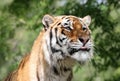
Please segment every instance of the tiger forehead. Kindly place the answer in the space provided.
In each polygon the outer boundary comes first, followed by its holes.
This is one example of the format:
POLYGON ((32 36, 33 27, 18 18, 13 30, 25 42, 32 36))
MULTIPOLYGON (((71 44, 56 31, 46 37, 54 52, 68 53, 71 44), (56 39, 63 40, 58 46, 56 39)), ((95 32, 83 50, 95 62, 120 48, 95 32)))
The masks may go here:
POLYGON ((82 23, 81 23, 79 18, 74 16, 69 16, 65 18, 68 19, 72 22, 72 24, 74 29, 80 29, 82 27, 82 23))
POLYGON ((81 28, 82 25, 79 18, 74 16, 60 16, 56 17, 56 20, 58 20, 56 23, 56 25, 60 25, 63 21, 63 20, 67 19, 65 20, 69 20, 70 23, 71 21, 73 26, 76 30, 77 27, 77 29, 81 28))
POLYGON ((74 16, 59 16, 55 17, 55 20, 62 21, 64 19, 68 19, 72 21, 80 21, 78 17, 74 16))
POLYGON ((61 18, 61 20, 64 19, 69 19, 69 20, 74 22, 75 21, 80 21, 78 17, 72 16, 65 16, 61 18))

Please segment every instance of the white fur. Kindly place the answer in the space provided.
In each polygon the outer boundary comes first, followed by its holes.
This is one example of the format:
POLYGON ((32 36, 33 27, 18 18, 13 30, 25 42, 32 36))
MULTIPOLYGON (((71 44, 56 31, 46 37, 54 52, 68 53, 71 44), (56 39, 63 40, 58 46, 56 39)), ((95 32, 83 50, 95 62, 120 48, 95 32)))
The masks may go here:
MULTIPOLYGON (((93 44, 90 39, 85 45, 84 47, 86 47, 90 49, 90 51, 81 51, 74 53, 71 57, 79 61, 83 62, 87 61, 91 59, 93 55, 93 50, 92 46, 93 48, 93 44)), ((71 47, 75 48, 79 48, 83 46, 83 45, 79 40, 79 42, 73 45, 71 43, 71 47)))

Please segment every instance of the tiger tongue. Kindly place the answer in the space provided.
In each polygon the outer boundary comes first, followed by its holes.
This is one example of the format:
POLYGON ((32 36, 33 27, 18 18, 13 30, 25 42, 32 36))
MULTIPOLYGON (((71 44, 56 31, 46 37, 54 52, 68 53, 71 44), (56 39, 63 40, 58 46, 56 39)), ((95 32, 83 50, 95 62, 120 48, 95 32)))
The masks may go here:
POLYGON ((86 47, 82 47, 79 49, 88 49, 86 47))
POLYGON ((89 51, 89 49, 85 47, 81 47, 80 50, 85 51, 89 51))

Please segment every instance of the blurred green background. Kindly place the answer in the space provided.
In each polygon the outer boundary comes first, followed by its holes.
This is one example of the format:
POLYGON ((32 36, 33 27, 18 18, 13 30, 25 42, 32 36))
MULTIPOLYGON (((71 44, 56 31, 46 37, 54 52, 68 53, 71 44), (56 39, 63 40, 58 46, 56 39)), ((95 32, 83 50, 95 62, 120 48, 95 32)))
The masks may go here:
POLYGON ((90 28, 92 31, 92 37, 94 41, 95 46, 94 47, 94 59, 92 59, 90 63, 85 65, 81 67, 81 66, 76 65, 73 70, 74 74, 74 78, 73 81, 120 81, 120 1, 118 0, 0 0, 0 81, 2 81, 5 76, 10 72, 17 68, 18 64, 19 64, 22 57, 31 50, 31 49, 33 42, 39 33, 42 27, 43 27, 41 21, 42 17, 46 14, 57 15, 73 15, 81 17, 83 17, 89 14, 92 18, 92 22, 90 28))

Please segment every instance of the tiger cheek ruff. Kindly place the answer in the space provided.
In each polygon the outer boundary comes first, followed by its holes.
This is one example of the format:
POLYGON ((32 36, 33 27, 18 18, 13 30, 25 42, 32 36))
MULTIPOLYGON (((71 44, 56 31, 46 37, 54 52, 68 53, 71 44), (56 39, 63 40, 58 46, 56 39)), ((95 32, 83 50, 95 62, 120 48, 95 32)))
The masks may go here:
POLYGON ((77 62, 81 64, 83 64, 89 61, 93 56, 93 43, 91 37, 91 32, 89 28, 89 26, 91 22, 91 18, 90 16, 86 16, 83 18, 78 17, 70 15, 56 16, 45 15, 42 20, 42 22, 44 26, 43 30, 40 33, 36 39, 34 43, 30 53, 23 58, 18 68, 13 72, 9 74, 5 80, 6 81, 71 81, 73 76, 72 73, 72 68, 75 64, 77 62))

